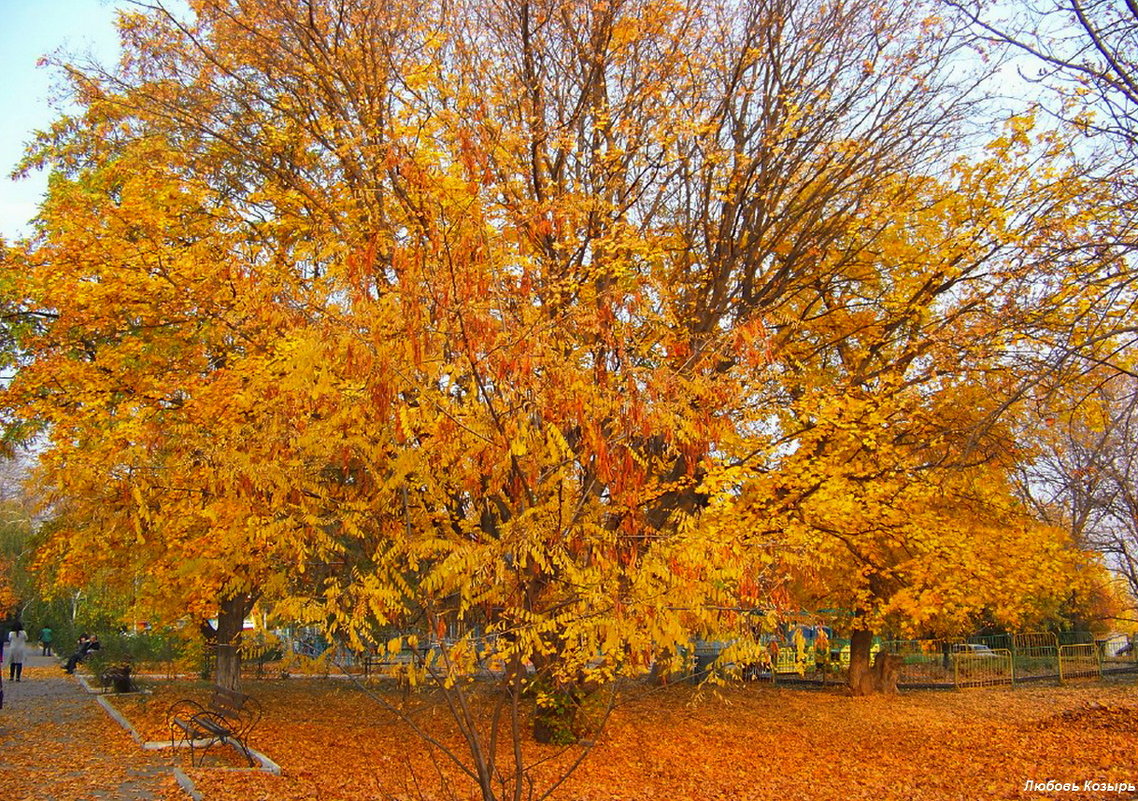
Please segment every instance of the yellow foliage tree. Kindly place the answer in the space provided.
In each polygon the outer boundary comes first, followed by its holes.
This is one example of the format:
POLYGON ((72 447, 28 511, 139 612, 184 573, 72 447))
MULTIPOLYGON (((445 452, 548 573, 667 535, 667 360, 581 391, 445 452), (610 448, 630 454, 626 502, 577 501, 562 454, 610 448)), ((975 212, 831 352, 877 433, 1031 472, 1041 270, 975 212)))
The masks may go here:
MULTIPOLYGON (((62 521, 46 551, 70 582, 108 571, 169 616, 221 607, 231 625, 255 598, 297 621, 320 622, 360 646, 394 623, 448 642, 423 669, 453 692, 482 664, 505 665, 502 702, 516 721, 528 664, 544 685, 537 730, 545 740, 570 735, 558 713, 585 688, 664 659, 698 637, 731 628, 739 611, 787 603, 788 576, 807 599, 840 598, 865 632, 885 620, 957 622, 981 604, 1006 609, 1009 621, 1057 589, 1080 557, 1010 502, 1004 478, 1020 456, 1007 436, 1023 385, 1010 354, 1079 294, 1077 278, 1108 268, 1111 256, 1071 247, 1107 223, 1078 176, 1064 171, 1061 141, 1032 141, 1030 120, 1014 118, 985 154, 957 161, 950 136, 975 107, 951 77, 957 39, 919 3, 729 5, 665 0, 467 4, 194 0, 186 22, 159 8, 122 17, 126 58, 117 73, 74 72, 83 112, 44 135, 38 160, 55 168, 38 235, 5 265, 13 292, 36 325, 22 336, 23 364, 3 403, 14 419, 41 424, 47 438, 40 476, 62 521), (1010 554, 1039 570, 1000 573, 1010 554)), ((472 759, 463 766, 488 799, 505 771, 468 720, 472 759)), ((521 788, 525 765, 507 769, 521 788)))

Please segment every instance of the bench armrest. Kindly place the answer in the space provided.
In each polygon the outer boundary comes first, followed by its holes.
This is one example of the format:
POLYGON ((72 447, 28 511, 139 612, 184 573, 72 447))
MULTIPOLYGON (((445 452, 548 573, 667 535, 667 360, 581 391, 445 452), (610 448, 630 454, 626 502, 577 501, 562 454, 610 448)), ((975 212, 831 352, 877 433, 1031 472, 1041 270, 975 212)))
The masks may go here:
POLYGON ((175 721, 189 721, 196 715, 206 711, 202 705, 190 699, 181 699, 173 703, 166 712, 166 720, 168 725, 172 730, 175 725, 175 721))

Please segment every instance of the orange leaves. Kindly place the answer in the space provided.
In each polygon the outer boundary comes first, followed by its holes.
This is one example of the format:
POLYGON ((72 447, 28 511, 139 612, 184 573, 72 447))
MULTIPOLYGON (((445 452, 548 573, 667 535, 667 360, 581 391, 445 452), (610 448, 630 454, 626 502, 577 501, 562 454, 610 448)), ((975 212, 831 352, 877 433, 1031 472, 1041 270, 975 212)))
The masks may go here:
MULTIPOLYGON (((753 685, 700 692, 682 685, 633 691, 622 698, 592 754, 551 798, 563 799, 648 801, 670 795, 702 801, 719 798, 763 801, 808 795, 823 801, 852 798, 861 801, 893 796, 931 801, 954 797, 1016 797, 1029 778, 1068 777, 1072 780, 1128 780, 1136 711, 1129 687, 1025 688, 1005 692, 912 693, 890 699, 845 697, 841 694, 753 685)), ((468 791, 467 781, 445 759, 432 758, 409 731, 372 700, 343 681, 256 682, 247 687, 263 704, 267 714, 254 734, 254 746, 282 765, 282 776, 211 769, 187 769, 199 790, 209 799, 368 799, 407 792, 414 797, 439 797, 468 791)), ((166 708, 163 699, 185 696, 160 684, 150 702, 114 699, 120 710, 148 736, 159 740, 165 728, 152 712, 166 708)), ((447 745, 456 744, 456 733, 436 698, 417 693, 411 697, 421 721, 447 745)), ((533 775, 539 789, 554 778, 558 764, 555 750, 524 739, 526 757, 554 760, 533 775)), ((379 688, 392 703, 401 703, 402 694, 379 688)), ((479 714, 490 712, 478 699, 479 714)))
POLYGON ((5 681, 5 782, 13 796, 31 801, 127 794, 176 798, 174 782, 164 758, 152 752, 145 752, 85 693, 78 689, 72 680, 63 678, 57 667, 38 667, 25 665, 21 682, 16 684, 5 681))

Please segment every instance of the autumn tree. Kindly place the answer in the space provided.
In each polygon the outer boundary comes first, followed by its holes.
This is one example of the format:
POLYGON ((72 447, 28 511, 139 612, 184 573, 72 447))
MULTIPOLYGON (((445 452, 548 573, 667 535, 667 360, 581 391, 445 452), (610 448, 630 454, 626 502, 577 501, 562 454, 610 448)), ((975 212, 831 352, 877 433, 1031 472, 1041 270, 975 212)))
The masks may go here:
MULTIPOLYGON (((239 402, 241 377, 225 367, 257 343, 252 333, 267 326, 285 327, 290 316, 282 305, 264 301, 279 291, 265 270, 228 260, 231 241, 192 185, 173 180, 177 157, 153 139, 127 137, 96 99, 86 116, 93 135, 63 156, 42 212, 41 245, 14 263, 21 294, 39 323, 28 328, 22 345, 37 361, 21 370, 11 395, 19 398, 24 381, 42 369, 47 383, 32 391, 41 410, 23 420, 38 422, 55 444, 39 457, 39 482, 50 491, 45 502, 56 520, 43 558, 61 583, 76 586, 97 579, 119 584, 125 595, 150 600, 148 618, 174 620, 189 612, 201 618, 219 617, 221 645, 231 646, 265 573, 251 567, 292 552, 287 542, 278 543, 279 551, 257 555, 258 517, 266 513, 266 504, 231 466, 228 473, 217 460, 225 454, 237 455, 250 429, 239 402), (82 174, 68 169, 66 158, 88 159, 100 165, 82 174)), ((221 681, 236 682, 233 647, 222 650, 219 668, 221 681)))
POLYGON ((83 113, 45 133, 33 161, 54 169, 37 234, 8 264, 14 294, 42 323, 22 336, 25 362, 4 400, 12 419, 39 423, 49 439, 40 474, 62 521, 46 552, 75 583, 98 571, 131 582, 140 598, 169 615, 222 607, 234 621, 252 598, 363 645, 391 625, 454 638, 420 667, 450 693, 471 753, 458 761, 486 799, 523 793, 527 768, 520 749, 498 761, 503 731, 520 732, 522 690, 538 689, 537 733, 544 739, 573 739, 572 705, 591 688, 677 654, 695 636, 735 630, 740 611, 833 596, 857 613, 858 644, 889 615, 919 622, 992 603, 1019 615, 1081 556, 1023 514, 1005 490, 1017 454, 1007 423, 1018 410, 1012 352, 1029 316, 1039 326, 1106 258, 1054 258, 1104 220, 1058 140, 1033 141, 1030 120, 1017 118, 978 156, 953 152, 982 104, 960 62, 962 39, 922 3, 533 2, 407 3, 197 0, 185 21, 158 5, 121 18, 125 57, 118 71, 70 67, 83 113), (477 666, 501 666, 499 706, 483 728, 462 695, 477 666), (1036 578, 996 570, 1010 558, 1037 559, 1036 578), (968 578, 950 590, 946 568, 968 578))
POLYGON ((1085 112, 1089 106, 1099 112, 1091 116, 1081 116, 1077 122, 1080 126, 1106 136, 1132 157, 1138 150, 1138 65, 1138 8, 1126 0, 1057 0, 1039 5, 1000 8, 996 4, 971 0, 946 0, 946 4, 963 13, 990 42, 1011 46, 1018 53, 1028 55, 1031 68, 1022 69, 1021 74, 1030 82, 1057 94, 1059 102, 1054 110, 1069 116, 1085 112))
POLYGON ((1033 451, 1017 434, 1035 418, 1041 379, 1023 351, 1036 352, 1035 325, 1067 319, 1070 279, 1112 269, 1119 257, 1108 249, 1103 260, 1086 258, 1085 242, 1094 227, 1063 229, 1074 208, 1095 208, 1096 182, 1043 167, 1063 146, 1049 135, 1034 143, 1029 118, 1013 120, 984 159, 957 162, 947 180, 907 181, 908 192, 877 212, 880 225, 869 245, 848 257, 847 278, 825 301, 832 312, 802 320, 783 347, 799 367, 793 379, 784 379, 788 393, 769 452, 749 468, 746 489, 730 513, 745 515, 784 556, 784 581, 807 608, 843 608, 855 613, 849 686, 862 691, 873 631, 961 633, 984 611, 1011 626, 1054 611, 1087 555, 1060 530, 1044 526, 1015 498, 1013 472, 1033 451))
POLYGON ((1134 457, 1132 451, 1135 407, 1134 378, 1101 369, 1092 374, 1096 379, 1090 396, 1069 393, 1068 399, 1074 401, 1064 410, 1055 405, 1055 416, 1036 432, 1038 456, 1020 467, 1018 489, 1034 508, 1038 517, 1070 531, 1073 539, 1102 554, 1127 589, 1131 615, 1138 592, 1138 543, 1134 526, 1136 505, 1134 457))
POLYGON ((1136 91, 1135 46, 1138 41, 1138 12, 1132 3, 1064 0, 1039 6, 1002 8, 990 3, 949 2, 990 46, 1011 54, 1029 88, 1051 115, 1073 132, 1071 151, 1104 186, 1099 203, 1111 210, 1112 223, 1068 249, 1105 266, 1082 279, 1085 286, 1058 290, 1072 293, 1063 313, 1038 316, 1023 327, 1033 345, 1019 353, 1023 372, 1037 377, 1031 391, 1039 424, 1021 428, 1024 440, 1038 444, 1038 455, 1021 463, 1020 491, 1040 516, 1068 529, 1075 540, 1093 548, 1096 541, 1109 553, 1118 546, 1098 537, 1114 492, 1091 462, 1115 460, 1100 449, 1112 450, 1113 425, 1126 406, 1115 407, 1117 391, 1133 379, 1135 285, 1133 265, 1136 187, 1134 181, 1136 91))

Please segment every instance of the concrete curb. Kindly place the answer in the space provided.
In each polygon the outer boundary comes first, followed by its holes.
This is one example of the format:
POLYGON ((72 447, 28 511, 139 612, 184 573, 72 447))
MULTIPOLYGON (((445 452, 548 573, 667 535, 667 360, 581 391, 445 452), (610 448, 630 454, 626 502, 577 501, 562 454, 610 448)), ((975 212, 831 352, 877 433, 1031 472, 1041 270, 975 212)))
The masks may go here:
POLYGON ((109 716, 125 730, 127 731, 135 742, 144 745, 142 739, 133 725, 112 705, 101 696, 96 696, 96 700, 109 716))
POLYGON ((189 776, 179 767, 175 767, 173 770, 174 777, 183 791, 187 793, 193 801, 203 801, 204 796, 198 791, 189 776))
MULTIPOLYGON (((174 742, 164 741, 144 741, 128 719, 104 697, 106 694, 92 687, 86 676, 75 674, 74 678, 87 693, 94 696, 96 700, 112 720, 125 730, 142 749, 150 751, 185 748, 190 744, 185 741, 174 742)), ((267 756, 250 747, 249 752, 259 766, 255 768, 223 768, 229 771, 259 771, 281 776, 281 767, 267 756)), ((191 778, 179 767, 173 767, 173 774, 181 789, 195 801, 202 801, 203 796, 196 789, 191 778)), ((242 751, 233 743, 224 743, 238 753, 244 755, 242 751)))

